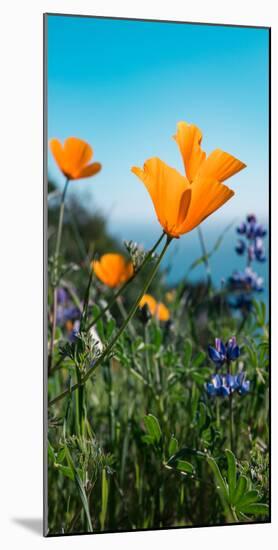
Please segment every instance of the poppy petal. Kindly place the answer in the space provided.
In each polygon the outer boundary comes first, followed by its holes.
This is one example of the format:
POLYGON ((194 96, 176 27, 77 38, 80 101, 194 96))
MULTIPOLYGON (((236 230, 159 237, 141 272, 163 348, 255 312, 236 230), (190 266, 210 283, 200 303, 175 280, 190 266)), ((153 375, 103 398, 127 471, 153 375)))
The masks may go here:
POLYGON ((177 132, 174 138, 178 145, 183 161, 186 175, 189 181, 192 182, 197 174, 200 167, 206 157, 206 153, 201 149, 202 136, 202 132, 198 127, 193 124, 189 124, 185 122, 179 122, 177 125, 177 132))
POLYGON ((187 211, 189 196, 187 195, 183 197, 184 193, 190 186, 186 178, 177 171, 169 166, 158 158, 152 158, 144 163, 143 170, 133 167, 132 172, 136 174, 144 183, 152 199, 157 216, 159 221, 167 233, 173 236, 179 236, 177 229, 178 221, 185 210, 187 211))
POLYGON ((223 182, 247 166, 245 164, 228 153, 225 152, 220 149, 216 149, 210 154, 200 168, 198 175, 198 179, 200 178, 216 180, 223 182))
POLYGON ((99 280, 105 284, 109 286, 110 286, 109 281, 110 283, 109 275, 103 271, 103 269, 100 261, 98 260, 96 260, 92 262, 92 266, 95 273, 99 280))
POLYGON ((148 307, 151 314, 154 315, 156 310, 157 304, 157 303, 154 297, 149 294, 145 294, 141 299, 139 305, 140 308, 142 308, 145 306, 147 306, 148 307))
POLYGON ((49 141, 49 146, 53 156, 58 166, 62 172, 66 175, 65 173, 64 154, 63 147, 59 140, 55 138, 54 138, 49 141))
POLYGON ((101 169, 101 164, 97 162, 91 164, 86 166, 83 168, 77 173, 76 174, 74 179, 80 179, 89 177, 94 175, 98 173, 101 169))
POLYGON ((133 266, 131 262, 126 262, 125 258, 121 254, 113 253, 107 253, 102 256, 99 261, 92 262, 92 266, 96 275, 103 283, 112 288, 114 288, 120 285, 130 279, 134 273, 133 266))
POLYGON ((168 308, 162 303, 158 303, 157 305, 156 312, 156 316, 159 321, 168 321, 170 317, 170 312, 168 308))
POLYGON ((86 166, 91 159, 93 155, 93 151, 90 145, 84 141, 78 138, 74 137, 70 137, 65 140, 64 145, 64 153, 65 161, 68 172, 72 174, 72 179, 77 179, 76 174, 81 171, 82 168, 86 166))
POLYGON ((234 191, 218 181, 207 180, 203 181, 199 179, 191 185, 192 193, 191 201, 187 216, 185 221, 180 228, 180 234, 182 234, 190 231, 196 227, 210 215, 224 204, 234 195, 234 191))

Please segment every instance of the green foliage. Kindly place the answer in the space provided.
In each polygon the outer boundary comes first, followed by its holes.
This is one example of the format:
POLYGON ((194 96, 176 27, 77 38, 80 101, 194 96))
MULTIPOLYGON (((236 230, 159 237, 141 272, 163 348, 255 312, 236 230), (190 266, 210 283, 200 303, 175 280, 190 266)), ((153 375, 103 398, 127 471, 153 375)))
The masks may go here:
MULTIPOLYGON (((97 214, 90 215, 82 205, 68 202, 64 225, 58 277, 61 286, 69 290, 72 304, 81 312, 82 326, 74 338, 70 338, 67 322, 59 322, 54 334, 53 359, 49 374, 48 390, 50 402, 60 393, 66 394, 49 409, 48 481, 49 533, 92 532, 200 525, 222 525, 226 523, 268 521, 269 514, 269 459, 268 455, 269 375, 268 326, 265 304, 254 301, 253 312, 244 319, 230 310, 225 295, 207 283, 190 284, 187 279, 171 291, 173 298, 167 303, 167 288, 160 273, 152 284, 156 299, 166 304, 170 311, 170 322, 160 322, 154 317, 144 323, 138 312, 95 371, 93 366, 116 335, 151 268, 147 264, 121 296, 121 308, 114 298, 114 292, 89 275, 89 262, 94 254, 120 249, 120 245, 106 234, 104 220, 97 214), (207 355, 207 347, 219 336, 225 341, 235 334, 241 349, 240 358, 231 365, 233 375, 243 369, 250 381, 250 392, 246 395, 233 394, 232 408, 234 437, 230 438, 230 411, 228 399, 210 399, 204 387, 216 370, 207 355), (83 383, 89 368, 95 373, 83 383)), ((49 209, 50 274, 58 212, 58 203, 54 197, 49 209)), ((126 245, 135 267, 141 265, 146 253, 130 241, 126 245)), ((211 251, 197 261, 205 264, 221 245, 223 234, 211 251)), ((49 296, 50 313, 53 302, 53 280, 50 279, 49 296)), ((51 315, 49 315, 49 337, 51 341, 51 315)))

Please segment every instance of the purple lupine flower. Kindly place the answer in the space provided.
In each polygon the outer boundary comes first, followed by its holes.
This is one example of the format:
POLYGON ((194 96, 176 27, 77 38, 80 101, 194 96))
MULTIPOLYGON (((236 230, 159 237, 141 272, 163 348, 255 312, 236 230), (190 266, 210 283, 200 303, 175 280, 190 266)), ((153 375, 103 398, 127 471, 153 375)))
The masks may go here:
POLYGON ((57 288, 57 303, 60 304, 64 305, 68 300, 69 299, 69 295, 66 289, 62 287, 58 287, 60 288, 57 288))
POLYGON ((223 342, 219 338, 215 338, 215 347, 214 347, 210 345, 208 347, 208 353, 211 360, 219 367, 223 365, 226 359, 226 348, 223 342))
POLYGON ((57 324, 59 325, 63 325, 68 321, 74 321, 79 319, 80 317, 80 309, 75 306, 70 305, 67 307, 63 307, 62 305, 58 305, 57 310, 57 324))
POLYGON ((228 341, 226 345, 226 356, 228 361, 234 361, 238 358, 240 354, 240 350, 238 345, 237 344, 236 338, 237 337, 233 336, 228 341))
POLYGON ((210 358, 215 364, 219 368, 226 362, 234 361, 238 358, 240 354, 240 350, 237 344, 235 335, 228 340, 226 345, 218 338, 215 339, 215 347, 208 345, 208 354, 210 358))
POLYGON ((243 371, 235 376, 235 387, 236 389, 240 395, 244 395, 249 392, 250 388, 250 381, 248 380, 246 380, 246 375, 243 371))
POLYGON ((255 214, 251 214, 246 217, 246 222, 242 222, 236 229, 236 230, 238 234, 246 237, 249 241, 253 241, 257 238, 261 238, 265 237, 267 232, 265 227, 261 224, 257 223, 257 220, 255 214))
POLYGON ((256 272, 253 271, 251 267, 246 267, 243 272, 235 271, 232 276, 228 279, 230 289, 232 290, 255 291, 259 292, 263 290, 263 278, 259 276, 256 272))
POLYGON ((254 262, 255 256, 255 248, 254 244, 250 244, 247 249, 248 260, 250 264, 253 260, 254 262))
POLYGON ((73 323, 71 330, 69 332, 68 337, 70 342, 74 342, 79 332, 80 328, 80 320, 75 320, 73 323))
POLYGON ((247 294, 240 294, 240 295, 229 298, 228 302, 230 307, 237 310, 241 310, 244 313, 249 313, 252 311, 253 305, 253 300, 251 296, 247 294))
POLYGON ((258 224, 256 230, 256 237, 260 237, 262 238, 266 236, 267 232, 267 231, 263 226, 258 224))
POLYGON ((230 395, 234 391, 235 387, 235 377, 230 374, 220 375, 215 373, 212 377, 211 382, 206 384, 206 390, 209 396, 217 396, 226 397, 230 395))
POLYGON ((267 260, 266 259, 264 248, 263 241, 261 237, 257 237, 255 241, 254 252, 256 258, 259 262, 263 262, 267 260))
POLYGON ((237 244, 235 248, 235 249, 237 253, 237 254, 242 255, 243 255, 246 249, 246 245, 244 241, 241 239, 239 239, 237 244))
POLYGON ((246 225, 243 221, 236 229, 236 231, 239 233, 237 234, 244 235, 246 232, 246 225))
POLYGON ((212 376, 211 381, 205 384, 205 388, 209 396, 213 397, 218 396, 223 397, 227 397, 236 391, 241 395, 244 395, 248 393, 250 388, 250 381, 246 380, 246 376, 245 373, 240 373, 234 376, 228 373, 223 375, 215 374, 212 376))
POLYGON ((263 225, 257 223, 256 217, 253 215, 249 215, 251 216, 247 216, 246 232, 246 236, 249 240, 253 240, 257 238, 258 237, 265 237, 265 236, 267 232, 263 225))

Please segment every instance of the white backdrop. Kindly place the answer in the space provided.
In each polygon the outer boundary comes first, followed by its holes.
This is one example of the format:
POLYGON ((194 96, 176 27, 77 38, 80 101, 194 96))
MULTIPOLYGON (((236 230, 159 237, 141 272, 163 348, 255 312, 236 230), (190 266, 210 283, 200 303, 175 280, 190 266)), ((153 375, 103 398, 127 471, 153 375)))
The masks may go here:
MULTIPOLYGON (((111 544, 119 544, 123 548, 159 545, 162 549, 170 547, 221 548, 248 547, 259 550, 266 544, 273 549, 273 539, 277 538, 277 491, 273 491, 272 525, 263 525, 137 533, 43 539, 40 535, 42 512, 42 348, 43 344, 42 323, 42 149, 42 13, 52 12, 149 18, 272 26, 273 58, 273 196, 273 282, 277 280, 277 255, 275 241, 277 226, 277 161, 277 36, 278 22, 275 18, 275 1, 239 0, 226 1, 218 0, 191 2, 180 1, 128 0, 33 0, 8 0, 1 5, 0 32, 1 77, 0 126, 1 141, 0 196, 1 249, 0 354, 1 361, 0 372, 0 439, 1 443, 0 460, 0 545, 5 549, 16 548, 20 543, 20 548, 37 549, 45 545, 55 548, 92 547, 99 549, 109 548, 111 544), (30 212, 26 217, 27 206, 30 212)), ((277 487, 277 436, 278 426, 276 393, 278 384, 276 353, 274 348, 272 381, 273 401, 272 471, 273 488, 277 487)), ((273 287, 273 342, 278 340, 277 326, 275 322, 278 299, 276 289, 273 287)))

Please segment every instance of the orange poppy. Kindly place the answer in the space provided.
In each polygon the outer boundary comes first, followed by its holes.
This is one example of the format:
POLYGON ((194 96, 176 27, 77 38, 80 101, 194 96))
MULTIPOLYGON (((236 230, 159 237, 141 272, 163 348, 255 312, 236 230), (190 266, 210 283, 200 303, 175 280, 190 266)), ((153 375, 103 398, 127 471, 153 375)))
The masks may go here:
POLYGON ((92 261, 92 267, 96 275, 99 279, 103 283, 111 288, 115 288, 124 283, 132 277, 134 273, 134 269, 132 263, 127 261, 121 254, 113 253, 109 253, 101 256, 100 260, 92 261))
POLYGON ((157 319, 161 321, 165 321, 169 320, 170 316, 170 313, 168 308, 161 302, 157 302, 154 297, 149 294, 145 294, 141 299, 139 305, 141 309, 146 305, 147 305, 152 316, 156 317, 157 319))
POLYGON ((152 158, 146 161, 143 168, 132 167, 132 171, 143 181, 152 199, 158 220, 168 235, 177 238, 181 235, 192 230, 233 196, 235 192, 221 183, 247 166, 231 155, 219 149, 214 150, 209 156, 201 149, 202 133, 195 125, 179 121, 177 133, 174 137, 179 147, 183 159, 186 175, 184 176, 158 158, 152 158))
POLYGON ((93 176, 101 170, 101 164, 97 162, 89 164, 89 162, 93 156, 93 151, 90 145, 83 140, 73 137, 69 137, 65 141, 63 146, 58 139, 51 139, 49 143, 53 156, 58 166, 68 180, 74 180, 93 176))

